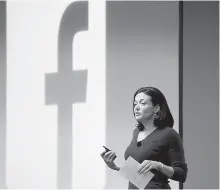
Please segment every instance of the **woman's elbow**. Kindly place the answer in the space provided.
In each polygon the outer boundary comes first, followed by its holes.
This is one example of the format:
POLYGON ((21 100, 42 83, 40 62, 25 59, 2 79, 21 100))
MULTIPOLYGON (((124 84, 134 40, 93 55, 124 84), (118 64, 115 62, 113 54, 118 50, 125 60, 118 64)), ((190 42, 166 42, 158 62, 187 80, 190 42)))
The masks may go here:
POLYGON ((186 174, 184 174, 181 178, 179 182, 184 183, 185 183, 185 182, 187 178, 186 174))
POLYGON ((174 167, 174 175, 170 178, 172 179, 179 182, 184 183, 185 183, 186 179, 187 179, 187 175, 188 169, 186 168, 182 169, 184 168, 178 167, 174 167))
POLYGON ((186 183, 185 182, 187 178, 188 168, 184 168, 182 173, 180 182, 182 183, 186 183))

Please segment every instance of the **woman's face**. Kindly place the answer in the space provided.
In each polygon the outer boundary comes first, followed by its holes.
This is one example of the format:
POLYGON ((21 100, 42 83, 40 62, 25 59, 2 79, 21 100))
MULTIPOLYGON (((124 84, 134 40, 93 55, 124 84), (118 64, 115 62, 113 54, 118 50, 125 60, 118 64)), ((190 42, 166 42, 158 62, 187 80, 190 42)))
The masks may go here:
POLYGON ((134 105, 134 111, 135 117, 137 121, 142 122, 142 121, 152 119, 153 117, 154 112, 154 108, 153 104, 151 100, 151 96, 149 96, 143 93, 140 93, 135 96, 134 105))

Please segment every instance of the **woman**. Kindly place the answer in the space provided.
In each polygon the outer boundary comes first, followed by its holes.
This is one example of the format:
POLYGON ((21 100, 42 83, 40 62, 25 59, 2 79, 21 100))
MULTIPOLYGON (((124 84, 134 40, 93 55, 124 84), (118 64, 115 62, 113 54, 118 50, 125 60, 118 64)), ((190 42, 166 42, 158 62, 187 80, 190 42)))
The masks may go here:
MULTIPOLYGON (((182 142, 180 136, 173 128, 174 121, 164 96, 161 91, 153 87, 140 88, 134 95, 133 108, 133 113, 138 123, 133 132, 133 137, 130 144, 125 151, 125 161, 130 156, 140 163, 139 173, 151 171, 155 175, 144 189, 171 189, 168 179, 170 179, 184 183, 186 179, 188 170, 185 160, 184 152, 182 142)), ((115 165, 114 160, 117 157, 113 151, 103 151, 101 155, 108 167, 114 170, 120 171, 119 167, 115 165)), ((130 181, 127 189, 138 189, 130 181)))

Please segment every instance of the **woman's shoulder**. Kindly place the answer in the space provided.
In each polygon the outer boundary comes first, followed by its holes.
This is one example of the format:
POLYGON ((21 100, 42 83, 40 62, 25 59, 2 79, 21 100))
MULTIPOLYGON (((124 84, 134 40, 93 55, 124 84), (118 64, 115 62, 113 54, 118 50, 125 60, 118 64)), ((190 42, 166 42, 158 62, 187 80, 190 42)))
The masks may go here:
POLYGON ((180 136, 178 132, 174 129, 170 127, 166 126, 166 127, 161 128, 161 130, 167 138, 172 139, 180 138, 180 136))

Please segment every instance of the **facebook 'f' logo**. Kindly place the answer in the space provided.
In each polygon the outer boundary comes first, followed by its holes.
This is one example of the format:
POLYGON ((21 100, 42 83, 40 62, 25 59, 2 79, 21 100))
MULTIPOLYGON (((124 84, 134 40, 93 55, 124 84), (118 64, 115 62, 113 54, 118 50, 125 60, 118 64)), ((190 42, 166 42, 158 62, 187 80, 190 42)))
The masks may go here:
POLYGON ((72 118, 72 104, 78 102, 86 102, 87 71, 88 70, 74 71, 72 69, 73 60, 72 49, 72 42, 75 34, 80 31, 88 30, 88 1, 82 1, 80 2, 75 2, 69 5, 65 11, 61 20, 58 41, 58 72, 56 73, 46 74, 46 90, 45 88, 46 96, 46 104, 54 104, 58 105, 58 156, 58 163, 57 178, 58 188, 72 188, 72 118))

